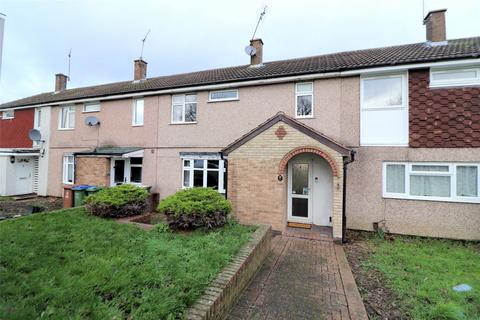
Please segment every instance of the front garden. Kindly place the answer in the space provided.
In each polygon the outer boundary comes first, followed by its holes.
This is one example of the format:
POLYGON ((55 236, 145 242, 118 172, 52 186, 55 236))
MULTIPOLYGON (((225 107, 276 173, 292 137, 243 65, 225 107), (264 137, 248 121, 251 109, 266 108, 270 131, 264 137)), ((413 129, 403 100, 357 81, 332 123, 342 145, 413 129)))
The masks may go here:
POLYGON ((344 247, 358 286, 367 310, 371 319, 466 319, 480 319, 480 243, 393 235, 388 235, 384 238, 374 233, 350 231, 348 244, 344 247), (464 292, 457 292, 452 288, 462 284, 468 284, 472 289, 464 292))
MULTIPOLYGON (((82 207, 41 214, 0 222, 0 319, 32 319, 37 318, 60 319, 178 319, 195 301, 212 280, 250 238, 254 228, 240 225, 229 219, 221 219, 220 224, 217 216, 206 211, 197 219, 178 219, 182 214, 178 212, 167 212, 171 225, 184 230, 175 233, 163 223, 149 232, 128 224, 120 224, 113 220, 94 216, 82 207), (208 226, 203 223, 212 223, 213 230, 208 226), (193 230, 192 223, 200 228, 193 230)), ((95 205, 95 201, 90 198, 86 207, 95 205)))

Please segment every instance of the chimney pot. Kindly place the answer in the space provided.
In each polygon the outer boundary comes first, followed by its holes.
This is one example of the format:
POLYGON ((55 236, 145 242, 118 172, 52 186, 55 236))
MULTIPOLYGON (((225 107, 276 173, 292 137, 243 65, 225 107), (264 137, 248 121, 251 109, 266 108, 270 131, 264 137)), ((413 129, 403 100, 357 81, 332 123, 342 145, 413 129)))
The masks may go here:
POLYGON ((253 65, 259 65, 263 63, 263 43, 262 39, 257 38, 259 39, 254 39, 250 40, 250 45, 254 47, 256 49, 256 53, 252 56, 251 55, 251 60, 250 64, 253 65))
POLYGON ((433 42, 437 42, 446 41, 446 32, 445 13, 448 9, 440 9, 436 10, 433 10, 428 13, 424 19, 423 23, 426 27, 426 37, 427 41, 433 42))
POLYGON ((55 92, 57 92, 62 91, 66 89, 67 85, 68 76, 65 75, 61 73, 59 73, 55 75, 55 92))
POLYGON ((147 62, 146 62, 142 59, 136 59, 134 62, 134 80, 137 81, 144 80, 146 79, 147 69, 147 62))

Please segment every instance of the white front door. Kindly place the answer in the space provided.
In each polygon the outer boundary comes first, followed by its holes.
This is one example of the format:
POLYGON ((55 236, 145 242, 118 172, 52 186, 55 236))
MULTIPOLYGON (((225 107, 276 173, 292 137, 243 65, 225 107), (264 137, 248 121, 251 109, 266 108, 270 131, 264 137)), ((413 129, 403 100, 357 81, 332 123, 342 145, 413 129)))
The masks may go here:
POLYGON ((112 158, 111 161, 112 168, 111 169, 111 186, 121 185, 122 184, 127 183, 127 170, 126 159, 118 158, 112 158))
POLYGON ((312 161, 307 159, 300 159, 296 160, 292 160, 288 165, 288 220, 293 222, 308 223, 312 223, 312 181, 312 161))
POLYGON ((15 157, 15 194, 18 195, 24 194, 28 194, 33 192, 33 158, 29 157, 15 157))

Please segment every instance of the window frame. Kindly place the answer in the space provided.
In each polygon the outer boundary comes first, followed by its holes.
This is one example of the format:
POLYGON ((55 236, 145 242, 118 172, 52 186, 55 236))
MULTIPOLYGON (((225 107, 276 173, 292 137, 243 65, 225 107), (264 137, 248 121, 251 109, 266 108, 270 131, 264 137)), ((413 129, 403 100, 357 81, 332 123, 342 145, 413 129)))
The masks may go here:
POLYGON ((303 82, 296 82, 295 85, 295 111, 294 109, 295 118, 300 119, 305 119, 314 118, 314 82, 312 81, 305 81, 303 82), (298 97, 300 96, 311 96, 312 106, 311 115, 298 115, 298 97), (311 84, 312 88, 312 90, 308 92, 298 92, 298 85, 301 84, 311 84))
POLYGON ((82 112, 85 113, 89 113, 100 112, 101 110, 101 103, 99 102, 87 102, 89 103, 84 103, 83 106, 82 112), (86 110, 88 106, 96 106, 94 105, 98 106, 98 110, 88 111, 86 110))
POLYGON ((62 176, 62 180, 63 184, 72 185, 75 183, 75 159, 74 154, 70 153, 68 154, 64 154, 62 160, 63 167, 62 176), (72 180, 70 183, 68 180, 68 165, 72 164, 72 180), (71 157, 73 161, 69 162, 67 159, 71 157))
MULTIPOLYGON (((186 94, 177 94, 171 95, 171 115, 170 124, 195 124, 197 123, 198 113, 198 95, 195 93, 190 93, 186 94), (185 121, 185 111, 187 102, 186 101, 186 97, 192 95, 196 96, 195 97, 195 109, 196 107, 195 121, 185 121), (174 108, 175 106, 179 106, 182 105, 182 121, 174 121, 174 108), (181 103, 178 102, 174 103, 174 97, 183 97, 183 102, 181 103)), ((187 103, 190 104, 194 104, 191 102, 187 103)))
POLYGON ((121 160, 125 161, 124 172, 124 179, 126 179, 124 183, 122 184, 129 184, 138 186, 142 186, 143 184, 143 175, 144 171, 143 168, 145 158, 143 156, 137 157, 124 157, 117 156, 110 158, 110 186, 116 186, 115 181, 115 160, 121 160), (131 167, 140 167, 141 169, 141 182, 131 182, 131 167), (131 164, 131 158, 142 158, 142 164, 131 164))
POLYGON ((203 187, 206 188, 207 186, 207 175, 208 171, 218 171, 218 187, 217 191, 222 194, 226 193, 225 185, 226 181, 224 178, 226 172, 225 161, 219 157, 193 157, 189 156, 187 157, 181 157, 182 176, 181 177, 181 188, 185 189, 194 187, 193 183, 194 177, 194 171, 203 171, 203 187), (219 169, 214 169, 208 168, 208 161, 210 160, 219 161, 219 169), (194 168, 194 160, 203 160, 203 168, 194 168), (190 171, 188 186, 184 186, 185 171, 190 171), (185 161, 190 161, 190 166, 185 166, 185 161))
POLYGON ((217 90, 209 91, 208 97, 209 97, 208 103, 209 102, 217 102, 234 101, 238 101, 239 99, 239 90, 237 89, 224 89, 222 90, 217 90), (213 99, 212 98, 212 93, 220 93, 225 92, 229 92, 232 91, 236 92, 236 97, 232 98, 213 99))
POLYGON ((59 110, 58 117, 58 130, 74 130, 75 128, 75 114, 76 108, 75 110, 75 105, 70 105, 68 106, 61 106, 59 110), (66 127, 62 127, 62 123, 63 115, 64 110, 67 110, 66 127), (70 122, 70 116, 71 118, 73 113, 73 126, 71 127, 68 126, 70 122))
POLYGON ((385 161, 382 165, 382 197, 386 198, 414 200, 424 200, 431 201, 450 202, 475 203, 480 203, 480 163, 460 162, 405 162, 385 161), (410 194, 410 177, 415 175, 420 176, 446 176, 450 177, 450 197, 428 196, 418 196, 410 194), (459 196, 457 194, 457 166, 477 167, 477 197, 459 196), (391 164, 394 165, 405 165, 405 193, 391 193, 386 190, 387 183, 386 178, 386 167, 391 164), (413 171, 412 167, 416 165, 429 166, 447 166, 449 170, 444 172, 442 171, 413 171))
POLYGON ((480 66, 475 66, 471 67, 456 67, 430 68, 429 71, 429 88, 453 87, 474 86, 480 85, 480 66), (462 71, 466 72, 471 71, 476 71, 476 79, 464 79, 442 80, 434 80, 434 74, 443 74, 451 72, 462 72, 462 71))
POLYGON ((140 127, 144 125, 145 113, 145 101, 143 97, 139 97, 141 98, 134 98, 132 101, 132 126, 135 127, 140 127), (142 102, 143 100, 142 109, 142 119, 141 123, 137 121, 136 112, 137 114, 137 102, 141 100, 142 102))
POLYGON ((2 113, 2 120, 7 120, 16 118, 15 117, 15 110, 13 109, 9 109, 7 110, 3 110, 2 113), (10 116, 6 116, 8 112, 12 112, 12 115, 10 116))
POLYGON ((409 76, 408 71, 403 72, 389 73, 367 75, 362 75, 360 78, 360 135, 360 146, 408 146, 409 142, 409 93, 408 80, 409 76), (399 142, 376 142, 366 141, 362 134, 362 119, 369 113, 373 113, 377 111, 393 111, 393 110, 405 112, 405 117, 406 117, 403 129, 404 140, 399 142), (401 78, 402 88, 402 105, 392 106, 366 107, 364 103, 364 90, 365 80, 387 79, 385 78, 401 78))

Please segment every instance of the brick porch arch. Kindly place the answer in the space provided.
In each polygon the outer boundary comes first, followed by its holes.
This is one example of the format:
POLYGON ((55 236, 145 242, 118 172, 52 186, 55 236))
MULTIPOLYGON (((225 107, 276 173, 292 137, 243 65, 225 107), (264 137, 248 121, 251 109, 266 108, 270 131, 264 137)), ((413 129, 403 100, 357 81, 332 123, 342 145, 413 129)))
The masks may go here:
POLYGON ((303 153, 311 153, 316 154, 320 156, 326 160, 329 164, 335 177, 339 177, 339 171, 335 162, 329 154, 315 147, 309 146, 305 146, 301 147, 298 147, 292 150, 285 155, 280 162, 278 174, 281 175, 285 174, 288 162, 291 159, 297 155, 303 153))

